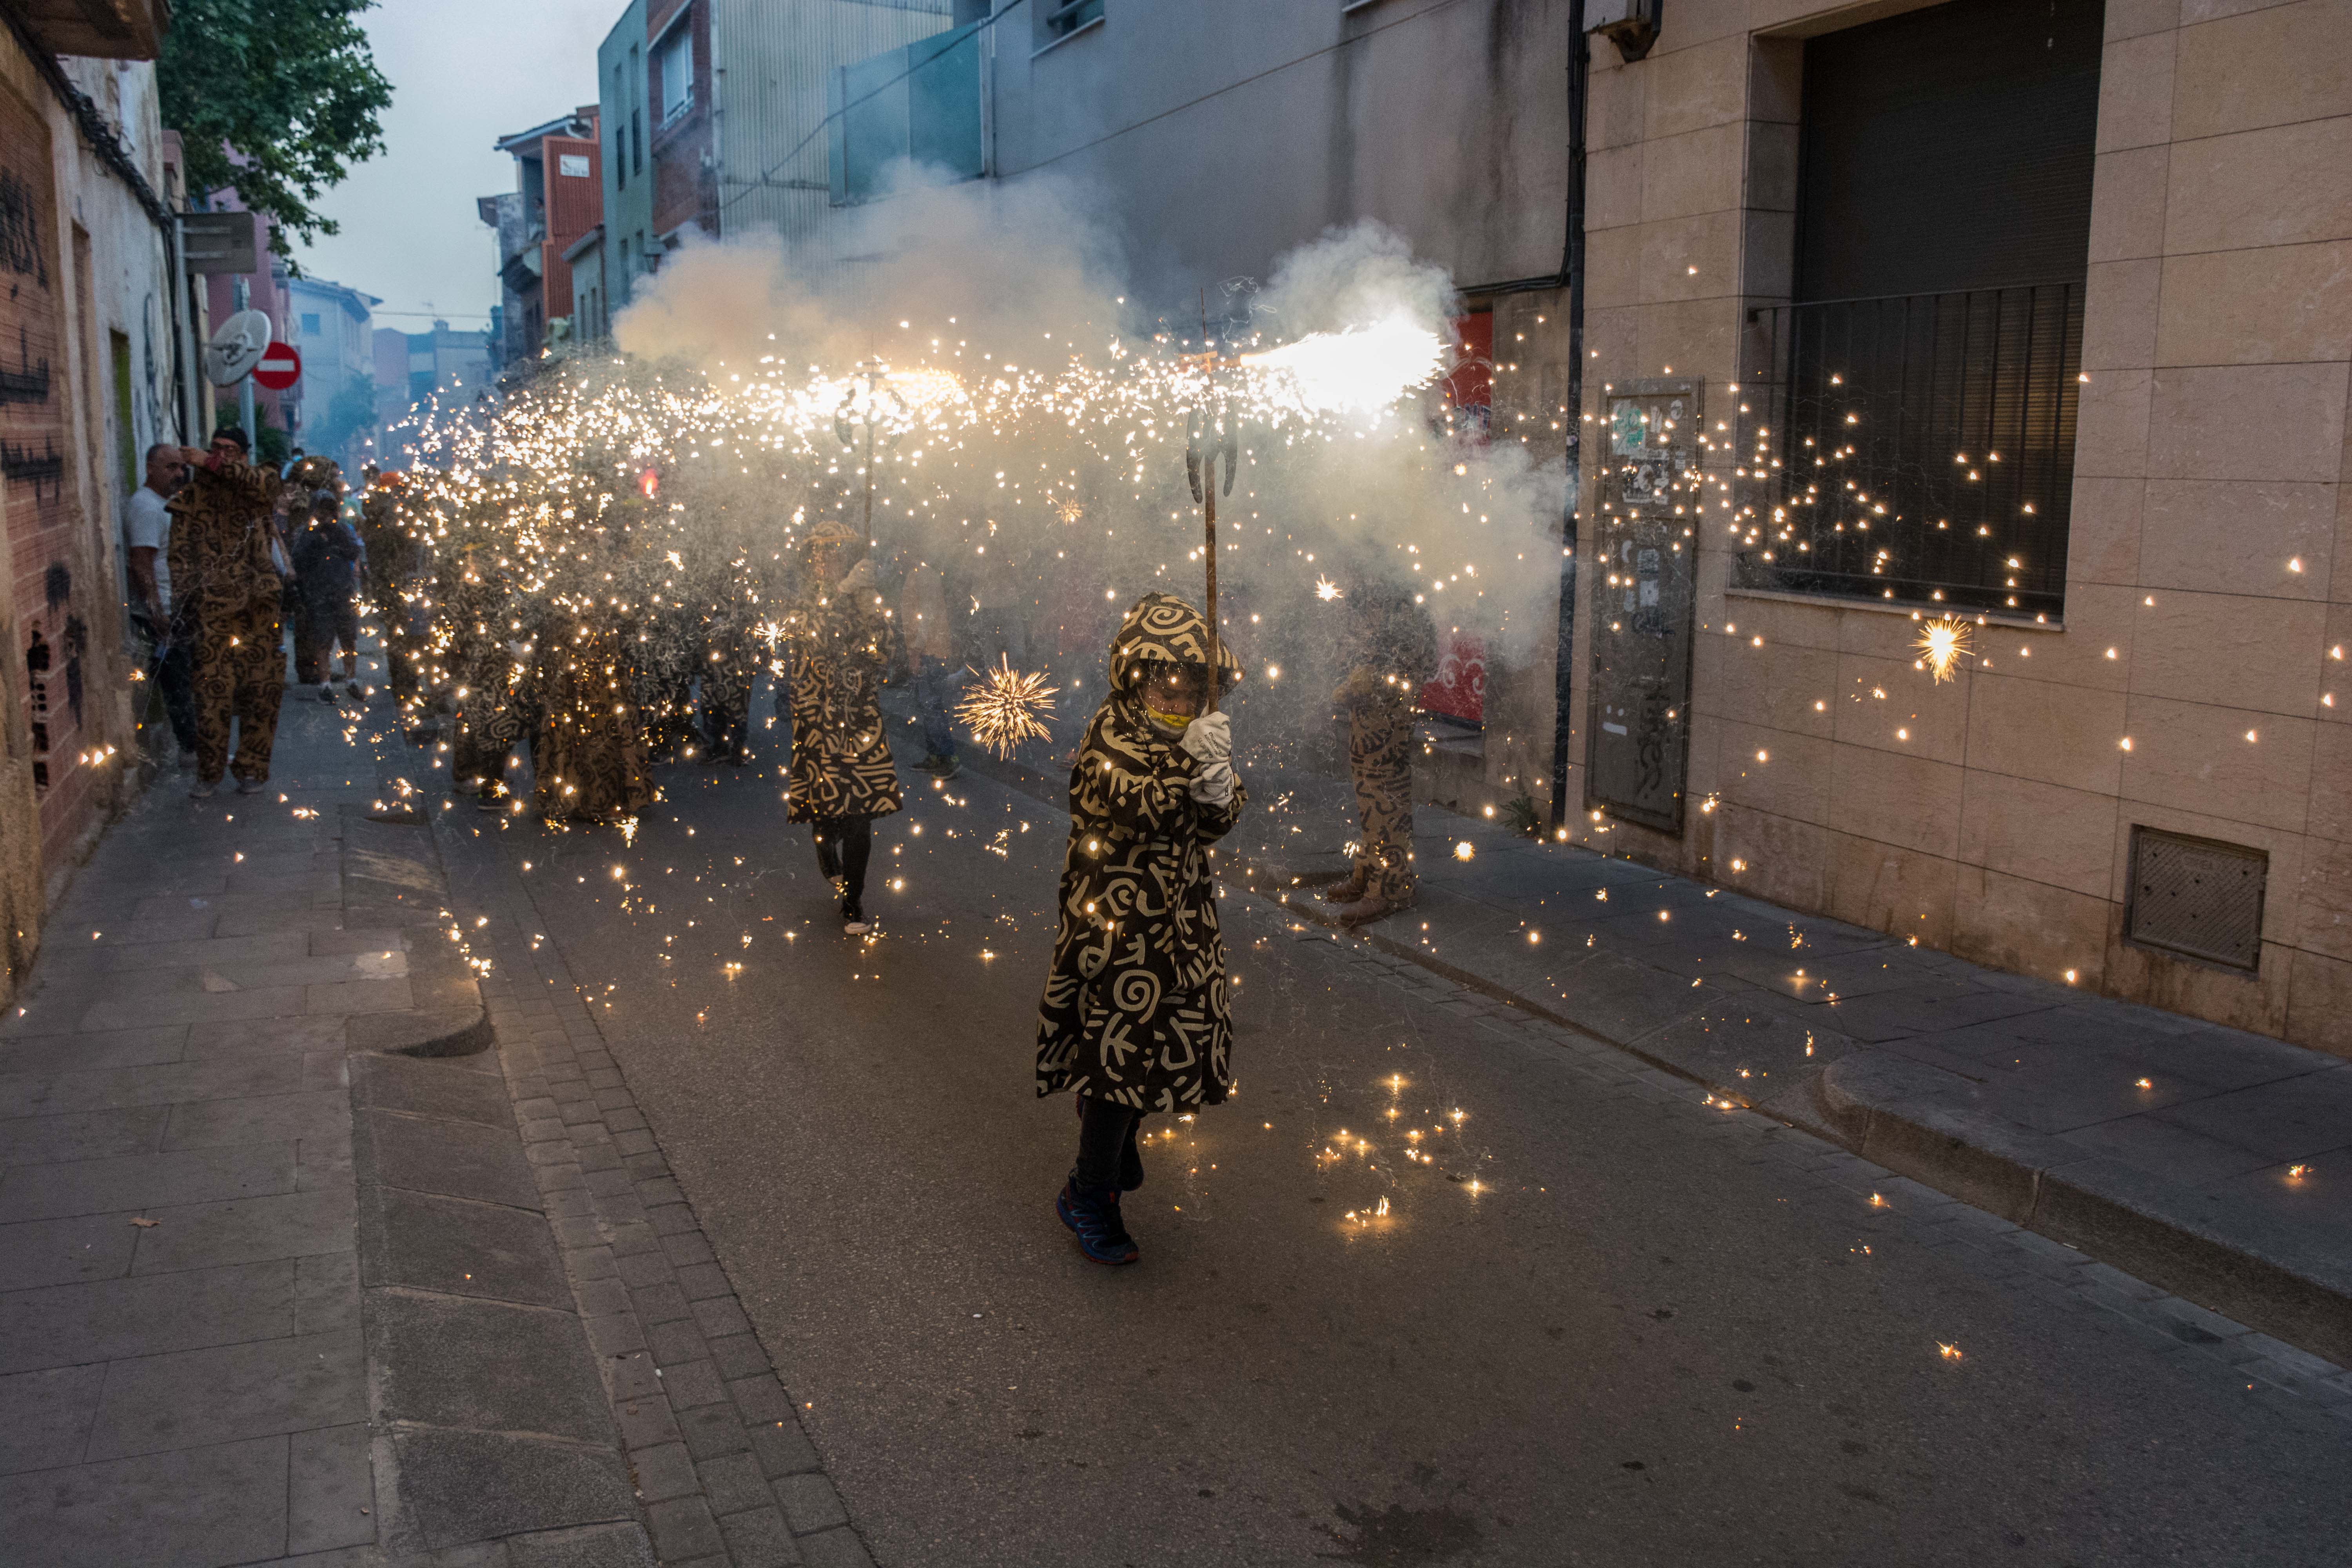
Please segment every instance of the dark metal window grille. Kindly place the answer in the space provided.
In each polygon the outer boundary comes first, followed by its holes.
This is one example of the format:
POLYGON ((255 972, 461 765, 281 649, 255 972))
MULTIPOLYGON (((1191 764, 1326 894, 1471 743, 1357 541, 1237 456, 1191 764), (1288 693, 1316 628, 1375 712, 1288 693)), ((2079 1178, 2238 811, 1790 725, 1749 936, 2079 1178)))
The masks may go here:
POLYGON ((2135 825, 2132 837, 2132 872, 2126 932, 2132 942, 2248 972, 2259 969, 2268 855, 2260 849, 2169 833, 2135 825))
POLYGON ((2083 329, 2082 285, 2053 284, 1794 304, 1749 311, 1754 374, 1741 387, 1739 580, 1750 587, 2053 616, 2063 609, 2083 329))
POLYGON ((1066 0, 1049 8, 1044 23, 1049 38, 1057 39, 1069 35, 1088 24, 1102 18, 1105 0, 1066 0))

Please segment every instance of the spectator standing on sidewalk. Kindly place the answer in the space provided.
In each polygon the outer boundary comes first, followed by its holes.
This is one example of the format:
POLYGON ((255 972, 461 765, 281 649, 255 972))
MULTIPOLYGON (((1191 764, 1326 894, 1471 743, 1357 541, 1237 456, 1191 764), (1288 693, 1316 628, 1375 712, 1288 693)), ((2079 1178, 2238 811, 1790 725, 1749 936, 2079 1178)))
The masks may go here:
POLYGON ((228 767, 231 721, 237 727, 234 771, 240 793, 257 793, 266 785, 285 680, 282 623, 285 575, 271 514, 281 483, 270 470, 250 464, 247 435, 233 426, 215 430, 208 451, 182 447, 181 459, 192 466, 189 483, 172 500, 167 565, 175 597, 172 636, 192 647, 198 776, 192 798, 210 797, 228 767))
POLYGON ((149 648, 148 675, 158 685, 184 771, 194 767, 197 730, 193 691, 193 655, 186 642, 171 635, 172 584, 166 550, 171 530, 171 514, 167 502, 187 480, 183 447, 159 443, 146 452, 144 480, 127 503, 126 542, 134 600, 133 617, 149 648))
MULTIPOLYGON (((1132 606, 1109 647, 1108 696, 1091 721, 1070 778, 1071 830, 1060 887, 1060 925, 1040 1007, 1036 1079, 1038 1095, 1075 1094, 1081 1123, 1076 1161, 1055 1206, 1089 1259, 1112 1266, 1135 1262, 1139 1251, 1120 1219, 1120 1194, 1140 1187, 1139 1122, 1150 1113, 1184 1114, 1223 1101, 1231 1091, 1229 995, 1209 850, 1238 823, 1246 799, 1231 764, 1231 720, 1222 711, 1197 717, 1212 689, 1207 620, 1182 599, 1154 592, 1132 606)), ((1216 687, 1230 688, 1243 674, 1237 660, 1220 647, 1216 687)))
POLYGON ((319 696, 323 701, 334 702, 333 665, 339 646, 347 692, 358 700, 358 612, 359 572, 364 551, 356 533, 341 517, 341 500, 331 489, 320 489, 311 497, 308 527, 296 541, 293 562, 302 601, 302 629, 297 640, 308 642, 312 665, 319 670, 319 696))
POLYGON ((953 731, 946 709, 955 691, 958 663, 948 611, 944 581, 938 570, 908 551, 902 552, 901 563, 907 567, 901 590, 898 619, 909 662, 912 689, 927 753, 922 766, 938 779, 952 779, 961 770, 953 731))
POLYGON ((1415 713, 1418 696, 1436 665, 1435 636, 1430 617, 1402 585, 1360 576, 1339 605, 1352 621, 1343 647, 1344 679, 1333 694, 1333 704, 1345 712, 1349 731, 1349 762, 1359 808, 1360 834, 1351 877, 1320 895, 1339 907, 1333 913, 1345 924, 1361 923, 1411 906, 1417 895, 1417 874, 1412 864, 1412 764, 1416 738, 1415 713))

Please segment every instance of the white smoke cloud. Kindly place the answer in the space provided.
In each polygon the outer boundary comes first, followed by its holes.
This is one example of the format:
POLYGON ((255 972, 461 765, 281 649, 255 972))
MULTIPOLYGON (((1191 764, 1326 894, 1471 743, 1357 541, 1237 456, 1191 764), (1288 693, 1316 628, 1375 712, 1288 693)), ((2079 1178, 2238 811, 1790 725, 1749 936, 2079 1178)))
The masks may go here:
MULTIPOLYGON (((1125 299, 1120 261, 1085 186, 1044 177, 1013 184, 907 184, 900 195, 842 216, 821 246, 789 251, 772 236, 688 245, 670 257, 614 323, 619 347, 645 360, 684 361, 721 381, 737 375, 842 376, 865 361, 942 368, 971 389, 1021 370, 1048 379, 1076 360, 1107 370, 1113 355, 1171 354, 1198 337, 1199 302, 1125 299)), ((1346 414, 1311 433, 1244 422, 1242 478, 1220 509, 1221 610, 1236 647, 1255 671, 1250 700, 1258 723, 1308 735, 1324 729, 1332 659, 1347 628, 1345 605, 1317 598, 1318 579, 1377 574, 1417 593, 1444 643, 1479 643, 1499 662, 1536 657, 1557 589, 1561 462, 1513 438, 1467 444, 1444 428, 1443 395, 1433 388, 1374 415, 1346 414)), ((1076 676, 1098 665, 1119 609, 1153 588, 1203 599, 1201 515, 1185 482, 1183 416, 1166 407, 1129 413, 1118 426, 1095 407, 1014 408, 941 432, 919 432, 877 456, 873 512, 877 540, 940 564, 960 609, 1016 595, 1028 608, 1030 663, 1076 676)), ((1210 293, 1211 324, 1247 325, 1261 350, 1307 337, 1403 324, 1452 342, 1452 280, 1391 229, 1361 222, 1277 258, 1265 286, 1236 279, 1210 293)), ((828 414, 804 447, 764 478, 741 441, 685 467, 739 487, 733 512, 863 518, 861 452, 835 442, 828 414)))
POLYGON ((906 170, 898 195, 847 211, 825 230, 821 243, 788 248, 771 232, 718 243, 690 240, 667 259, 614 321, 614 342, 625 353, 653 360, 679 359, 705 368, 748 363, 770 353, 786 364, 843 369, 877 354, 899 358, 911 348, 900 321, 919 322, 933 333, 947 327, 989 353, 1035 353, 1049 334, 1089 333, 1088 347, 1117 328, 1116 252, 1077 185, 1063 181, 930 183, 906 170))

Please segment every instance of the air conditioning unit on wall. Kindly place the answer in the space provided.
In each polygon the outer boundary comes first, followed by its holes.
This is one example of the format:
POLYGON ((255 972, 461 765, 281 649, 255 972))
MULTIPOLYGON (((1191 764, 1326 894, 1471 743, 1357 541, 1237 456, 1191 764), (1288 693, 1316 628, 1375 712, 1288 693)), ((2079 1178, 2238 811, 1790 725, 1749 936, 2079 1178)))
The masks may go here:
POLYGON ((1644 58, 1658 36, 1663 0, 1586 0, 1584 16, 1586 32, 1598 34, 1612 40, 1624 63, 1632 63, 1644 58))

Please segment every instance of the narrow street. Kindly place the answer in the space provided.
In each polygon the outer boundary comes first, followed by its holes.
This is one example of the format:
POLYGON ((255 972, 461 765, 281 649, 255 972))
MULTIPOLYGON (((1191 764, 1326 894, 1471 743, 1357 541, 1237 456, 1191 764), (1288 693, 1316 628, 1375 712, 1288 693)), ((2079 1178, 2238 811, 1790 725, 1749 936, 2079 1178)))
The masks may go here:
POLYGON ((1148 1185, 1128 1204, 1143 1265, 1109 1271, 1086 1262, 1050 1210, 1072 1143, 1068 1103, 1031 1099, 1034 1020, 1066 817, 1047 803, 969 773, 878 826, 879 936, 845 940, 802 829, 787 826, 768 770, 671 769, 635 841, 452 812, 439 825, 459 918, 527 908, 532 930, 485 930, 555 986, 580 986, 877 1562, 1031 1564, 1306 1563, 2315 1563, 2336 1560, 2352 1453, 2335 1417, 2231 1374, 2189 1317, 2168 1336, 2101 1310, 2085 1292, 2147 1287, 1761 1117, 1711 1109, 1697 1088, 1228 890, 1222 907, 1238 982, 1237 1099, 1190 1122, 1148 1121, 1148 1185))

